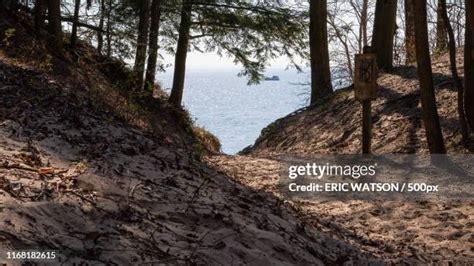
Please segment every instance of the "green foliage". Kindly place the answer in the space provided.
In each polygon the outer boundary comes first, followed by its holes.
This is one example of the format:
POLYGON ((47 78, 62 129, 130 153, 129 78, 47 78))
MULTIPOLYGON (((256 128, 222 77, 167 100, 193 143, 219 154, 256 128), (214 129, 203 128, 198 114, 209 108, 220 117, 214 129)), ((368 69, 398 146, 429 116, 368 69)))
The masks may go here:
POLYGON ((263 73, 268 62, 280 56, 285 56, 289 58, 293 66, 300 68, 293 58, 298 57, 303 58, 307 57, 307 31, 307 14, 306 9, 282 4, 278 1, 207 1, 195 3, 192 30, 192 36, 194 48, 200 50, 209 52, 214 51, 223 56, 225 55, 233 57, 235 63, 242 65, 243 69, 239 75, 249 76, 249 83, 258 83, 263 77, 263 73))
MULTIPOLYGON (((308 20, 307 7, 302 4, 291 4, 286 2, 265 0, 261 1, 232 1, 210 0, 194 0, 192 8, 192 21, 190 37, 190 50, 206 52, 215 52, 222 56, 229 56, 243 68, 240 74, 249 78, 249 83, 258 83, 263 77, 263 72, 271 60, 281 56, 287 56, 290 60, 290 65, 300 69, 300 65, 294 58, 307 58, 308 36, 308 20)), ((94 15, 88 15, 87 19, 88 23, 97 25, 102 14, 104 19, 103 32, 104 44, 102 52, 107 51, 108 43, 110 39, 111 55, 126 61, 135 57, 138 22, 138 15, 142 0, 105 0, 103 13, 101 13, 100 1, 91 3, 96 7, 89 10, 98 10, 94 15)), ((159 57, 163 58, 162 53, 174 54, 175 52, 183 0, 162 0, 161 5, 162 10, 161 14, 159 46, 159 57)), ((81 28, 81 37, 89 38, 93 43, 96 32, 86 28, 81 28)), ((65 2, 67 8, 63 8, 64 16, 72 16, 68 12, 73 9, 69 2, 65 2)), ((158 60, 158 69, 164 70, 163 60, 158 60)))

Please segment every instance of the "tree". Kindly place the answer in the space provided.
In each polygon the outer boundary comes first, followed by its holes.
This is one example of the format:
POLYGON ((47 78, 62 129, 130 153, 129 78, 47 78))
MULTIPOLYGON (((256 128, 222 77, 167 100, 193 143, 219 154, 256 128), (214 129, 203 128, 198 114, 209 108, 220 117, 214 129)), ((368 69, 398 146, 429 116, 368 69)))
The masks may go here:
POLYGON ((155 80, 156 70, 158 51, 158 46, 159 26, 161 14, 161 8, 160 4, 161 0, 153 0, 151 8, 151 20, 149 42, 149 48, 148 61, 146 73, 145 78, 145 87, 150 87, 154 85, 155 80))
POLYGON ((411 65, 415 64, 416 60, 415 36, 414 21, 415 17, 414 16, 413 6, 410 0, 404 0, 405 6, 405 41, 406 57, 405 64, 407 65, 411 65))
POLYGON ((437 8, 436 13, 437 13, 436 32, 436 44, 435 49, 438 54, 446 51, 448 47, 448 38, 447 33, 446 24, 444 20, 442 3, 443 2, 438 0, 437 8))
POLYGON ((376 5, 375 14, 375 18, 373 30, 372 42, 372 46, 377 54, 377 64, 379 69, 386 70, 390 70, 393 66, 393 42, 396 29, 396 22, 397 0, 377 0, 376 5))
POLYGON ((136 49, 136 53, 134 67, 134 71, 138 80, 138 88, 143 88, 143 79, 145 68, 146 55, 148 38, 149 31, 150 9, 150 0, 142 0, 142 4, 140 8, 140 15, 138 29, 138 33, 136 49))
POLYGON ((44 21, 45 5, 44 0, 37 0, 35 1, 34 12, 34 19, 35 33, 37 37, 41 37, 41 33, 42 29, 44 26, 44 21))
POLYGON ((100 11, 99 25, 99 29, 97 32, 97 50, 100 52, 98 53, 102 53, 103 48, 103 44, 104 40, 103 37, 104 25, 105 17, 106 13, 105 0, 100 0, 100 6, 99 13, 100 11))
POLYGON ((466 6, 466 23, 465 40, 464 57, 465 79, 464 104, 464 109, 469 129, 471 134, 474 127, 474 45, 473 41, 474 31, 474 3, 472 0, 468 0, 465 2, 466 6))
POLYGON ((169 100, 171 104, 177 107, 181 105, 183 95, 184 85, 186 66, 186 60, 189 41, 189 36, 191 25, 191 15, 193 3, 193 0, 184 0, 182 7, 181 14, 181 19, 179 29, 179 33, 177 47, 175 57, 175 64, 172 89, 169 100))
POLYGON ((77 39, 77 31, 79 20, 79 15, 81 0, 75 0, 74 11, 72 27, 70 39, 70 44, 73 48, 75 46, 77 39))
MULTIPOLYGON (((348 72, 350 78, 351 77, 353 76, 352 57, 351 53, 350 52, 350 46, 348 34, 336 24, 336 16, 330 14, 326 17, 328 17, 327 22, 331 27, 336 38, 339 41, 343 48, 346 59, 348 72)), ((328 63, 329 61, 329 55, 328 57, 328 63)))
POLYGON ((309 29, 311 72, 311 104, 313 104, 317 101, 333 92, 329 62, 329 60, 327 30, 327 5, 326 0, 322 0, 318 1, 310 1, 309 7, 310 11, 310 29, 309 29))
MULTIPOLYGON (((308 58, 307 47, 308 34, 307 27, 307 8, 302 5, 296 4, 291 6, 283 5, 278 1, 189 1, 185 0, 179 12, 181 19, 178 31, 178 38, 175 53, 175 69, 170 101, 178 107, 181 102, 184 84, 187 49, 200 51, 213 52, 221 56, 226 55, 233 58, 235 64, 240 64, 244 69, 237 75, 249 77, 249 84, 257 83, 261 80, 266 66, 270 60, 283 56, 289 58, 291 66, 301 69, 294 59, 296 54, 300 58, 308 58)), ((169 5, 165 0, 163 10, 166 10, 160 33, 163 39, 164 50, 171 50, 171 46, 166 47, 170 39, 175 41, 175 25, 167 23, 169 16, 177 13, 172 11, 177 5, 169 5)))
MULTIPOLYGON (((367 30, 368 26, 368 18, 369 0, 363 0, 362 1, 356 0, 350 0, 349 3, 352 8, 354 16, 357 18, 358 28, 358 35, 355 39, 357 40, 358 48, 357 52, 362 53, 364 47, 368 46, 368 34, 367 30)), ((330 19, 331 17, 331 12, 328 12, 330 19)), ((337 14, 332 15, 337 17, 337 14)), ((351 25, 350 22, 346 25, 351 25)), ((327 22, 330 23, 330 21, 327 22)), ((352 29, 349 30, 352 31, 352 29)))
POLYGON ((47 0, 48 8, 48 16, 49 30, 53 37, 50 42, 51 45, 55 51, 60 52, 62 49, 63 35, 61 23, 61 17, 60 0, 47 0))
POLYGON ((10 0, 9 3, 9 7, 8 7, 10 11, 12 14, 16 14, 18 10, 19 6, 19 0, 10 0))
POLYGON ((417 67, 420 85, 421 96, 422 116, 429 149, 430 153, 435 154, 442 154, 446 153, 436 105, 436 101, 432 76, 432 72, 428 38, 427 21, 426 0, 409 0, 413 3, 415 18, 415 39, 416 49, 417 67))
POLYGON ((106 49, 106 53, 107 57, 111 57, 112 55, 112 11, 112 0, 108 0, 107 19, 107 24, 105 34, 106 32, 106 42, 107 44, 106 49))
POLYGON ((440 9, 438 13, 442 18, 448 37, 448 46, 449 50, 450 66, 453 80, 455 85, 457 89, 457 94, 458 116, 460 121, 462 137, 464 142, 466 143, 468 136, 468 131, 467 122, 465 116, 463 94, 464 96, 464 88, 462 84, 461 80, 458 74, 456 63, 456 46, 454 32, 449 19, 447 11, 446 0, 439 0, 438 4, 440 9))
POLYGON ((362 40, 362 44, 359 48, 359 51, 362 51, 362 48, 368 46, 367 27, 368 21, 367 23, 368 13, 368 0, 363 0, 362 5, 360 23, 360 37, 362 40))

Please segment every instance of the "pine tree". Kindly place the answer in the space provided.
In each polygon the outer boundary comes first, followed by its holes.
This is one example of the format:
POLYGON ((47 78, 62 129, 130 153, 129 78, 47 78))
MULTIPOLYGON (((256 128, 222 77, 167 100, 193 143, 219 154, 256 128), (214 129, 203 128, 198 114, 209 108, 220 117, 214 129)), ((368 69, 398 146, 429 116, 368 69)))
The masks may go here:
POLYGON ((70 44, 73 48, 75 46, 77 39, 77 31, 79 20, 79 15, 81 0, 75 0, 74 11, 72 27, 70 39, 70 44))
POLYGON ((161 6, 160 4, 161 0, 152 0, 151 11, 151 20, 149 42, 149 48, 148 61, 145 80, 145 87, 150 87, 154 85, 155 80, 156 70, 158 51, 159 26, 161 14, 161 6))
POLYGON ((448 43, 450 63, 451 72, 453 80, 457 89, 457 94, 458 116, 460 121, 461 131, 464 142, 468 141, 468 131, 467 122, 465 116, 463 94, 464 96, 464 88, 462 84, 461 80, 458 74, 456 63, 456 46, 454 33, 448 15, 447 11, 446 0, 439 0, 439 8, 438 15, 442 16, 442 20, 444 24, 448 37, 448 43))
POLYGON ((135 60, 134 67, 134 71, 136 75, 138 83, 137 82, 138 88, 143 88, 143 78, 145 70, 146 55, 148 39, 149 30, 150 10, 150 0, 142 0, 140 11, 140 15, 138 29, 137 45, 136 50, 135 60))
POLYGON ((464 107, 466 118, 470 132, 471 134, 474 128, 474 45, 473 41, 474 31, 474 2, 471 0, 467 0, 465 4, 466 4, 466 26, 465 37, 464 58, 465 80, 464 103, 464 107))
POLYGON ((35 33, 37 37, 41 37, 41 32, 44 26, 44 18, 45 8, 45 4, 44 0, 37 0, 35 1, 34 12, 34 19, 35 33))
POLYGON ((63 35, 61 23, 61 17, 60 0, 47 0, 48 8, 48 20, 50 33, 52 34, 53 38, 51 38, 50 43, 53 48, 56 52, 60 52, 62 51, 63 41, 63 35))
POLYGON ((97 32, 97 40, 98 44, 97 45, 97 51, 98 49, 99 53, 102 53, 104 40, 103 35, 104 28, 104 24, 106 13, 105 0, 100 0, 100 7, 99 11, 100 13, 99 26, 98 24, 99 29, 97 32))
POLYGON ((434 89, 428 38, 427 21, 426 0, 411 0, 413 5, 415 14, 415 35, 416 47, 417 67, 420 85, 421 96, 422 116, 429 149, 430 153, 435 154, 442 154, 446 153, 445 147, 438 115, 435 96, 434 89))
POLYGON ((175 65, 174 72, 172 89, 169 100, 171 104, 177 107, 181 105, 183 94, 185 77, 186 65, 186 60, 189 41, 189 36, 191 24, 191 15, 193 4, 193 0, 184 0, 182 7, 181 14, 181 19, 179 29, 179 33, 177 47, 175 57, 175 65))
POLYGON ((444 21, 442 2, 438 0, 437 9, 436 36, 436 44, 435 48, 437 54, 444 52, 448 49, 448 38, 447 34, 446 25, 444 21))
POLYGON ((313 104, 317 101, 333 92, 331 81, 331 77, 329 61, 327 28, 327 5, 326 0, 321 0, 319 1, 310 1, 310 28, 309 32, 310 38, 310 49, 311 71, 311 104, 313 104))
MULTIPOLYGON (((185 0, 180 11, 181 19, 178 34, 178 42, 175 50, 175 69, 172 89, 169 101, 178 107, 181 103, 184 86, 186 63, 186 57, 188 50, 194 49, 200 51, 212 51, 220 55, 226 55, 233 58, 234 63, 242 65, 243 69, 238 75, 249 77, 248 84, 257 83, 262 79, 265 68, 269 61, 281 56, 286 56, 296 68, 301 69, 293 59, 296 54, 303 59, 309 57, 306 51, 308 38, 307 23, 307 10, 290 7, 283 5, 277 1, 197 1, 185 0)), ((166 36, 175 36, 175 27, 167 25, 168 19, 163 19, 163 29, 161 33, 164 37, 166 46, 166 36)), ((167 17, 179 12, 170 13, 169 9, 176 8, 176 5, 169 5, 165 0, 163 9, 167 17)))
POLYGON ((374 48, 377 55, 377 64, 380 69, 386 70, 390 70, 393 66, 393 54, 394 38, 396 27, 396 22, 397 0, 377 0, 376 4, 374 25, 373 29, 372 46, 374 48))
POLYGON ((412 65, 416 63, 416 53, 415 42, 414 15, 413 6, 410 0, 404 0, 405 6, 405 41, 406 57, 405 64, 408 65, 412 65))

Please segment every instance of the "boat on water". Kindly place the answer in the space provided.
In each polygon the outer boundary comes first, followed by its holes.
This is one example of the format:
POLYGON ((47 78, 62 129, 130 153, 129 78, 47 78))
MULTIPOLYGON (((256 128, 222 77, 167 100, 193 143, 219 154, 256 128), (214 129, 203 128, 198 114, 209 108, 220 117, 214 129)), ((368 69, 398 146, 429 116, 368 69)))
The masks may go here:
POLYGON ((270 77, 265 77, 264 80, 267 81, 278 81, 280 80, 279 76, 275 75, 274 75, 270 77))

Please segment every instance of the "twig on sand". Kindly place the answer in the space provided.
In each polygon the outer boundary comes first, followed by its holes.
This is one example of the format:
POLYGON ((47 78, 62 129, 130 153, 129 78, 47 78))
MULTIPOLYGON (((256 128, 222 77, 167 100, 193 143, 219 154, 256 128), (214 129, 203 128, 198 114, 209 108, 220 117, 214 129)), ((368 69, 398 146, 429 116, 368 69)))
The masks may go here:
POLYGON ((135 190, 140 187, 144 186, 145 185, 141 182, 139 182, 129 189, 127 197, 127 206, 130 206, 131 202, 131 199, 135 198, 134 197, 135 190))
POLYGON ((56 175, 65 173, 69 170, 61 170, 50 167, 46 167, 34 168, 18 164, 12 164, 4 163, 0 165, 0 168, 7 169, 15 169, 27 171, 34 172, 41 176, 46 175, 56 175))
POLYGON ((90 199, 89 199, 73 190, 65 190, 65 192, 68 192, 90 203, 94 206, 96 206, 96 202, 90 199))
POLYGON ((186 207, 187 211, 191 206, 192 202, 193 204, 195 200, 198 196, 200 192, 200 191, 209 181, 210 180, 209 177, 205 177, 202 182, 196 189, 193 193, 193 195, 189 202, 187 208, 186 207))

